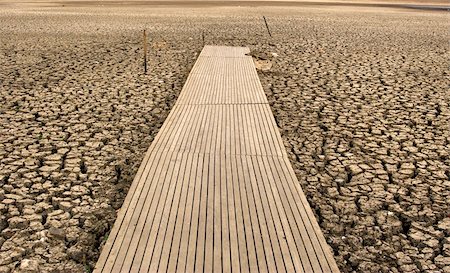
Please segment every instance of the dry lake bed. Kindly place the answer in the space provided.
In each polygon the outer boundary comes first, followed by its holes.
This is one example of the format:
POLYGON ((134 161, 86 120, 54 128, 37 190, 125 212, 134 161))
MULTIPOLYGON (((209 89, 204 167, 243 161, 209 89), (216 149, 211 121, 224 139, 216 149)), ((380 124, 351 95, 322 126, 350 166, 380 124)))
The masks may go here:
POLYGON ((107 1, 8 2, 0 0, 0 273, 17 272, 90 272, 93 268, 143 156, 174 104, 190 70, 204 44, 246 46, 251 49, 260 78, 297 176, 342 272, 450 272, 450 130, 449 15, 446 11, 377 5, 366 0, 365 4, 295 3, 270 1, 248 2, 177 2, 107 1), (148 73, 143 73, 142 32, 146 28, 148 35, 148 73), (268 33, 262 16, 266 17, 272 37, 268 33))

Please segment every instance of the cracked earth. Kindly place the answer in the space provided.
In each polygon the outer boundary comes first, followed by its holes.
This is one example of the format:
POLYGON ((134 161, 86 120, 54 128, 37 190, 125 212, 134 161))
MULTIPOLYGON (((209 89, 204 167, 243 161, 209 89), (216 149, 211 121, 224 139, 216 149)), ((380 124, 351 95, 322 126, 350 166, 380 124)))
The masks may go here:
POLYGON ((450 113, 447 28, 448 18, 445 13, 426 11, 417 12, 372 8, 223 8, 211 9, 207 15, 200 9, 172 9, 133 10, 109 9, 10 7, 0 10, 0 187, 0 272, 91 272, 143 156, 174 103, 203 44, 201 33, 205 34, 205 44, 250 46, 264 88, 298 178, 342 272, 450 272, 450 113), (145 27, 149 33, 149 74, 142 73, 142 31, 145 27), (273 38, 268 36, 260 14, 267 16, 273 38))

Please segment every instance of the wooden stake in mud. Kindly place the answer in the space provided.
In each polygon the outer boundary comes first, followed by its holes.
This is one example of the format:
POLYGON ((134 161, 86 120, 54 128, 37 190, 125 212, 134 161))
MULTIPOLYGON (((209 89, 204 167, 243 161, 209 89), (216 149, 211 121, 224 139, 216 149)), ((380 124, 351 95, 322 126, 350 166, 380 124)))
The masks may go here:
POLYGON ((143 33, 143 42, 144 58, 144 72, 147 73, 147 37, 146 30, 144 30, 143 33))
POLYGON ((266 19, 264 15, 263 17, 264 21, 269 35, 270 35, 271 38, 272 36, 272 34, 271 33, 266 19))
POLYGON ((202 37, 201 35, 202 39, 202 43, 204 47, 205 45, 205 41, 204 30, 202 30, 202 35, 201 33, 202 37))

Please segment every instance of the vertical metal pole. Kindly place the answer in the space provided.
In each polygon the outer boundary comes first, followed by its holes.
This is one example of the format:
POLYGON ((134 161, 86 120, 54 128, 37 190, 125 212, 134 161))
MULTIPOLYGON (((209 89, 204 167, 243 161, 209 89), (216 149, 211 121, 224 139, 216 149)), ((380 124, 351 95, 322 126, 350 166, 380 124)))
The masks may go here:
POLYGON ((144 58, 144 72, 147 73, 147 37, 146 30, 144 30, 143 33, 143 42, 144 58))
POLYGON ((264 21, 268 32, 270 36, 271 38, 272 36, 272 34, 271 33, 266 19, 264 15, 263 17, 264 21))

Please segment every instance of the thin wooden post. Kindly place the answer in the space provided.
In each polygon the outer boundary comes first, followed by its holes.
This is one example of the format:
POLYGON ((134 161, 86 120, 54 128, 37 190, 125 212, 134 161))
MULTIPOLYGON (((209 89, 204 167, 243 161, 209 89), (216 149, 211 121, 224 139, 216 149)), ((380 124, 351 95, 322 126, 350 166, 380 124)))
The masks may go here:
POLYGON ((144 58, 144 72, 147 73, 147 36, 146 31, 144 28, 143 35, 143 42, 144 58))
POLYGON ((201 33, 202 41, 203 46, 205 46, 205 41, 204 30, 202 30, 202 35, 201 33))
POLYGON ((264 15, 263 17, 265 24, 266 27, 269 35, 270 35, 271 38, 272 36, 272 34, 271 33, 266 19, 264 15))

